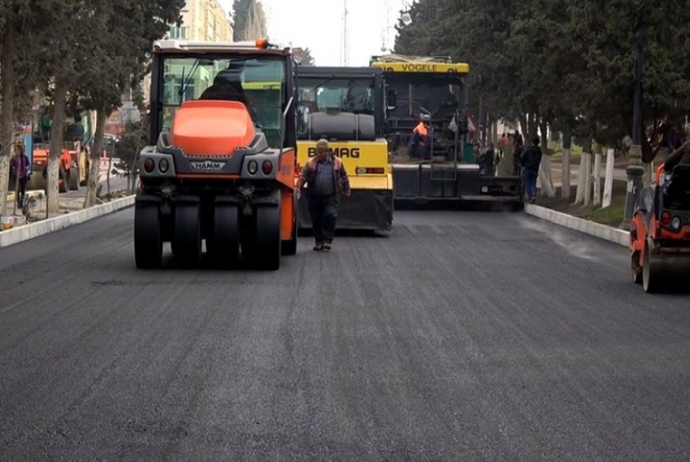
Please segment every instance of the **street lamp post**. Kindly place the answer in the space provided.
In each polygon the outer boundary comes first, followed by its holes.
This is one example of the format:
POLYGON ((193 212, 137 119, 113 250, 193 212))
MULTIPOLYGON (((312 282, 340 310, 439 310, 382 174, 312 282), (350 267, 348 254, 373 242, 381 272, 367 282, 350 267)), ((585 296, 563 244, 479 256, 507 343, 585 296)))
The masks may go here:
POLYGON ((640 14, 637 27, 636 39, 637 45, 637 55, 635 73, 635 83, 633 133, 633 142, 630 149, 629 164, 626 169, 628 185, 627 190, 624 218, 619 228, 629 230, 634 208, 639 194, 643 187, 643 183, 642 178, 644 174, 644 169, 642 163, 642 147, 641 149, 642 125, 643 87, 643 70, 644 58, 643 47, 645 30, 643 20, 644 9, 641 5, 639 13, 640 14))

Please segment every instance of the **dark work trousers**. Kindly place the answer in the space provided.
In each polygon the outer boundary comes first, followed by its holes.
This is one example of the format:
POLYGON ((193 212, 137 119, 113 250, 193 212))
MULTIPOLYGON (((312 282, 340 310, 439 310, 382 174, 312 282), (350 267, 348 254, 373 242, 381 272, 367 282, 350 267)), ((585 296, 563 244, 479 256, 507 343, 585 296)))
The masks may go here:
MULTIPOLYGON (((19 179, 18 186, 18 193, 16 199, 17 206, 21 209, 24 199, 26 191, 26 188, 28 180, 28 176, 19 179)), ((9 191, 14 191, 16 185, 16 177, 10 177, 9 191)))
POLYGON ((316 242, 329 244, 333 241, 337 216, 337 203, 335 195, 309 195, 309 211, 316 242))

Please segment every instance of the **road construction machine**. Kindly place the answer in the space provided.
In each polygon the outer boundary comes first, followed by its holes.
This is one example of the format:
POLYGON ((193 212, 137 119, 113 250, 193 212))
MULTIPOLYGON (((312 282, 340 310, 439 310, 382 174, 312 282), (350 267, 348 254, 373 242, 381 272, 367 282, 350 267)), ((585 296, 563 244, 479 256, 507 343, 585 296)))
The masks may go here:
MULTIPOLYGON (((642 284, 645 292, 652 293, 677 288, 685 288, 687 284, 687 276, 690 272, 690 166, 670 162, 672 155, 657 170, 654 184, 642 190, 634 207, 632 219, 630 223, 630 246, 632 278, 635 283, 642 284)), ((690 151, 690 142, 685 148, 690 151)))
POLYGON ((469 71, 469 65, 465 63, 453 63, 449 57, 420 57, 391 54, 371 57, 370 65, 383 70, 386 116, 385 135, 389 144, 394 190, 394 201, 396 206, 462 202, 497 203, 521 207, 523 202, 522 186, 520 176, 495 176, 493 169, 484 172, 474 158, 472 146, 468 139, 468 90, 465 78, 469 71), (427 119, 427 129, 430 134, 430 155, 426 158, 416 158, 410 150, 410 140, 424 115, 427 119))
POLYGON ((197 265, 202 259, 202 241, 206 244, 206 256, 216 265, 234 265, 243 259, 253 268, 265 270, 279 270, 282 255, 295 255, 297 248, 297 214, 295 186, 296 152, 296 121, 293 59, 289 48, 271 44, 260 38, 257 42, 219 43, 178 40, 161 40, 154 43, 152 66, 150 144, 140 152, 140 186, 135 201, 134 245, 136 265, 140 268, 162 267, 163 244, 169 242, 175 260, 187 265, 197 265), (256 82, 279 82, 279 90, 270 87, 263 96, 256 82), (245 86, 265 98, 249 98, 245 86))
MULTIPOLYGON (((391 229, 393 217, 393 184, 388 157, 388 145, 384 135, 384 104, 382 70, 374 67, 327 67, 297 66, 298 105, 298 133, 297 142, 298 164, 303 167, 316 153, 316 142, 323 138, 328 140, 332 154, 341 158, 349 177, 351 196, 340 203, 338 214, 338 229, 386 232, 391 229)), ((308 209, 308 191, 299 200, 299 227, 306 229, 311 227, 308 209)))

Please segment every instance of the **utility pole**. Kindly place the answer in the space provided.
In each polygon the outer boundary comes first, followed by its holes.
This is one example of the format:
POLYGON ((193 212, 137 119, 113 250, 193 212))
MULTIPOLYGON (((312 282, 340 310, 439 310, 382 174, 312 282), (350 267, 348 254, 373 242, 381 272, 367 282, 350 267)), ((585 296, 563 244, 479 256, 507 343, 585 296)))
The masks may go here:
POLYGON ((348 28, 347 20, 348 12, 347 4, 347 0, 343 0, 343 15, 342 24, 343 28, 342 31, 341 54, 341 66, 348 66, 349 54, 348 28))
POLYGON ((645 19, 644 15, 646 11, 645 4, 645 0, 641 0, 638 9, 638 18, 636 30, 636 41, 637 55, 635 71, 635 89, 634 104, 633 127, 633 142, 630 151, 629 164, 626 170, 628 182, 624 218, 619 228, 629 230, 632 217, 636 201, 643 186, 642 178, 644 174, 644 169, 642 163, 642 151, 641 147, 642 137, 643 88, 644 53, 643 49, 646 29, 645 19))

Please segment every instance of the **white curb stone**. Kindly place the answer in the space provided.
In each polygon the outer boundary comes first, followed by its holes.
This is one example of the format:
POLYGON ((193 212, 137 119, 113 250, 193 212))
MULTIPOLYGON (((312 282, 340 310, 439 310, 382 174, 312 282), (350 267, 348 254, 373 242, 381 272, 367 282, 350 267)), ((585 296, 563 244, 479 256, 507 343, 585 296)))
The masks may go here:
POLYGON ((47 219, 37 222, 0 232, 0 248, 5 247, 50 233, 55 231, 73 226, 123 209, 132 206, 135 200, 135 195, 115 200, 86 209, 47 219))
POLYGON ((547 221, 557 224, 566 228, 574 230, 627 247, 629 244, 629 232, 587 220, 576 217, 544 207, 532 204, 525 204, 524 211, 528 214, 547 221))

